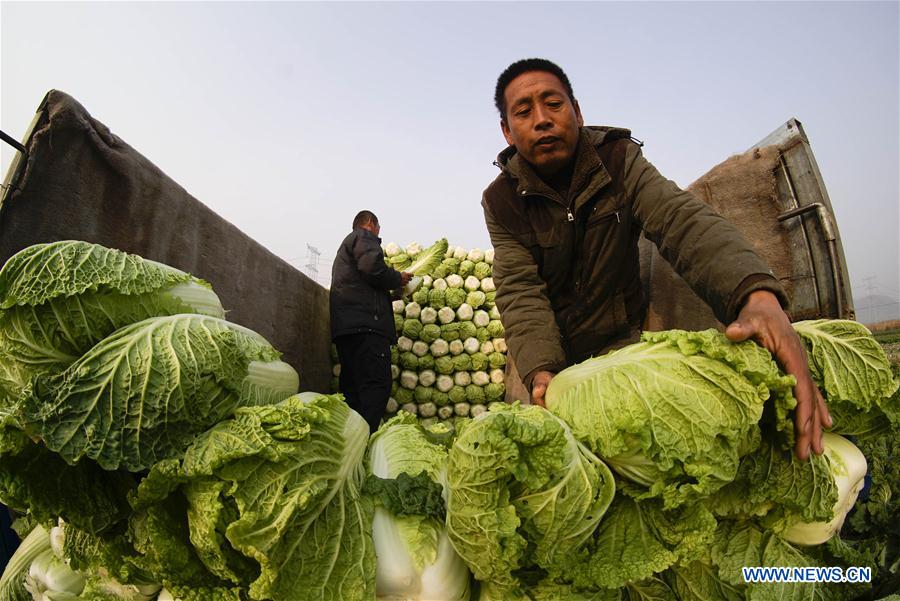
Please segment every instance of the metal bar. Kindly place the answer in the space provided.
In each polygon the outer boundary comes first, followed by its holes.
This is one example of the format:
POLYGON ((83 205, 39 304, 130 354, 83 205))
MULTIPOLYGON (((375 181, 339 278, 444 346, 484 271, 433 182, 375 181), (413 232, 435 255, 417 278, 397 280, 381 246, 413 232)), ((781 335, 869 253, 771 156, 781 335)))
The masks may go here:
POLYGON ((838 271, 836 240, 832 239, 827 241, 827 246, 832 268, 832 275, 834 279, 834 286, 836 294, 836 306, 838 315, 838 319, 845 319, 841 287, 839 283, 839 269, 838 271))
POLYGON ((27 157, 28 152, 24 145, 19 142, 1 130, 0 131, 0 138, 5 142, 20 152, 27 157))
MULTIPOLYGON (((842 296, 842 288, 840 284, 840 274, 838 268, 836 238, 827 209, 822 203, 811 203, 811 204, 784 212, 777 217, 779 222, 815 211, 818 220, 823 233, 827 248, 835 296, 837 315, 839 319, 844 318, 844 306, 842 296)), ((788 183, 793 196, 793 187, 788 177, 788 183)))
MULTIPOLYGON (((2 212, 5 204, 18 182, 18 178, 29 157, 27 146, 24 151, 20 151, 14 155, 3 181, 2 190, 0 194, 0 212, 2 212)), ((40 108, 35 114, 23 137, 25 144, 30 144, 33 135, 39 123, 45 115, 43 108, 40 108)), ((44 107, 46 103, 46 95, 41 106, 44 107)))
POLYGON ((801 216, 805 214, 824 207, 819 203, 813 203, 808 205, 790 210, 778 215, 777 220, 780 222, 795 217, 801 216))
POLYGON ((797 198, 796 191, 783 153, 779 153, 779 159, 781 167, 785 175, 785 179, 787 184, 795 207, 800 208, 799 202, 797 198))

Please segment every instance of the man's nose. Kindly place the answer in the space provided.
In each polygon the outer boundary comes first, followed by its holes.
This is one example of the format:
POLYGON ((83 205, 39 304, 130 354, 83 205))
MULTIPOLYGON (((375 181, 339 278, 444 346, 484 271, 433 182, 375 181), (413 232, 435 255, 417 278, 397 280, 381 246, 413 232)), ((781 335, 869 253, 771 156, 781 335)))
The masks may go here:
POLYGON ((553 122, 548 109, 539 105, 534 108, 535 125, 535 129, 539 129, 542 130, 547 129, 553 126, 553 122))

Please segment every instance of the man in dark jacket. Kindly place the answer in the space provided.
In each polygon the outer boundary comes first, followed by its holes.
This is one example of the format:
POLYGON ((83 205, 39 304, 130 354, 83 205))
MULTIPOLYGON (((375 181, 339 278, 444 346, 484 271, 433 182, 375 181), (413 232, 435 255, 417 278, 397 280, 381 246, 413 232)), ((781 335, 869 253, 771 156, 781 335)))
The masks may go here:
POLYGON ((390 346, 397 340, 391 303, 391 291, 400 289, 409 281, 411 274, 394 270, 386 265, 379 236, 380 226, 377 218, 372 212, 363 210, 353 220, 353 230, 341 243, 333 263, 330 293, 330 309, 331 331, 341 365, 340 388, 349 406, 365 418, 373 432, 377 429, 390 395, 392 377, 391 372, 390 346))
POLYGON ((771 351, 783 368, 796 377, 796 454, 802 459, 822 451, 822 427, 832 425, 826 406, 809 373, 804 350, 782 307, 788 305, 784 290, 742 235, 709 207, 665 178, 645 159, 625 128, 585 127, 567 75, 555 63, 541 59, 527 59, 511 64, 498 79, 495 96, 504 136, 510 146, 497 157, 501 173, 484 192, 482 204, 495 253, 493 271, 497 287, 496 303, 503 317, 510 352, 535 404, 543 405, 546 388, 555 373, 570 365, 637 340, 646 310, 640 278, 638 240, 642 231, 698 294, 707 301, 720 321, 730 324, 725 333, 733 341, 752 339, 771 351))

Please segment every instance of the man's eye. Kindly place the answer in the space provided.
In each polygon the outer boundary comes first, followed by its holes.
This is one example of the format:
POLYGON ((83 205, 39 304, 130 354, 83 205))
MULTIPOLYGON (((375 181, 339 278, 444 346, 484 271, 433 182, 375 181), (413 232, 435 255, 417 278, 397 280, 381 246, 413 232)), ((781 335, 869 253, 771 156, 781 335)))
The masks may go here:
POLYGON ((518 110, 515 113, 516 116, 521 117, 527 116, 531 109, 527 108, 523 108, 518 110))
POLYGON ((549 107, 554 108, 559 108, 564 104, 560 101, 551 101, 547 103, 549 107))

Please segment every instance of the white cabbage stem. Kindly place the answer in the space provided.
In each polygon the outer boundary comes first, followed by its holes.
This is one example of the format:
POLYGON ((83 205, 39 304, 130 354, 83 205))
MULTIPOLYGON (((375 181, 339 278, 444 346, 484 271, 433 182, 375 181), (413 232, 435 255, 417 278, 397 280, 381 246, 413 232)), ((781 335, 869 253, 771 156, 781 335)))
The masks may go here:
POLYGON ((868 467, 865 457, 855 445, 841 435, 825 432, 822 441, 826 458, 828 462, 838 490, 838 499, 833 510, 833 518, 827 522, 807 522, 797 521, 787 528, 781 535, 785 540, 800 545, 817 545, 825 543, 840 530, 848 513, 853 506, 863 486, 868 467))
POLYGON ((48 548, 33 560, 25 580, 25 587, 34 599, 45 599, 49 601, 75 601, 84 589, 85 582, 82 575, 74 571, 55 555, 52 548, 48 548))
POLYGON ((291 365, 279 360, 266 362, 258 361, 251 361, 248 366, 248 373, 242 384, 242 392, 250 398, 257 400, 261 404, 278 402, 298 392, 299 388, 299 374, 291 365))
POLYGON ((201 314, 223 319, 225 318, 225 312, 219 298, 211 288, 200 284, 193 280, 189 280, 178 284, 168 290, 169 294, 177 298, 192 308, 194 312, 201 314))

